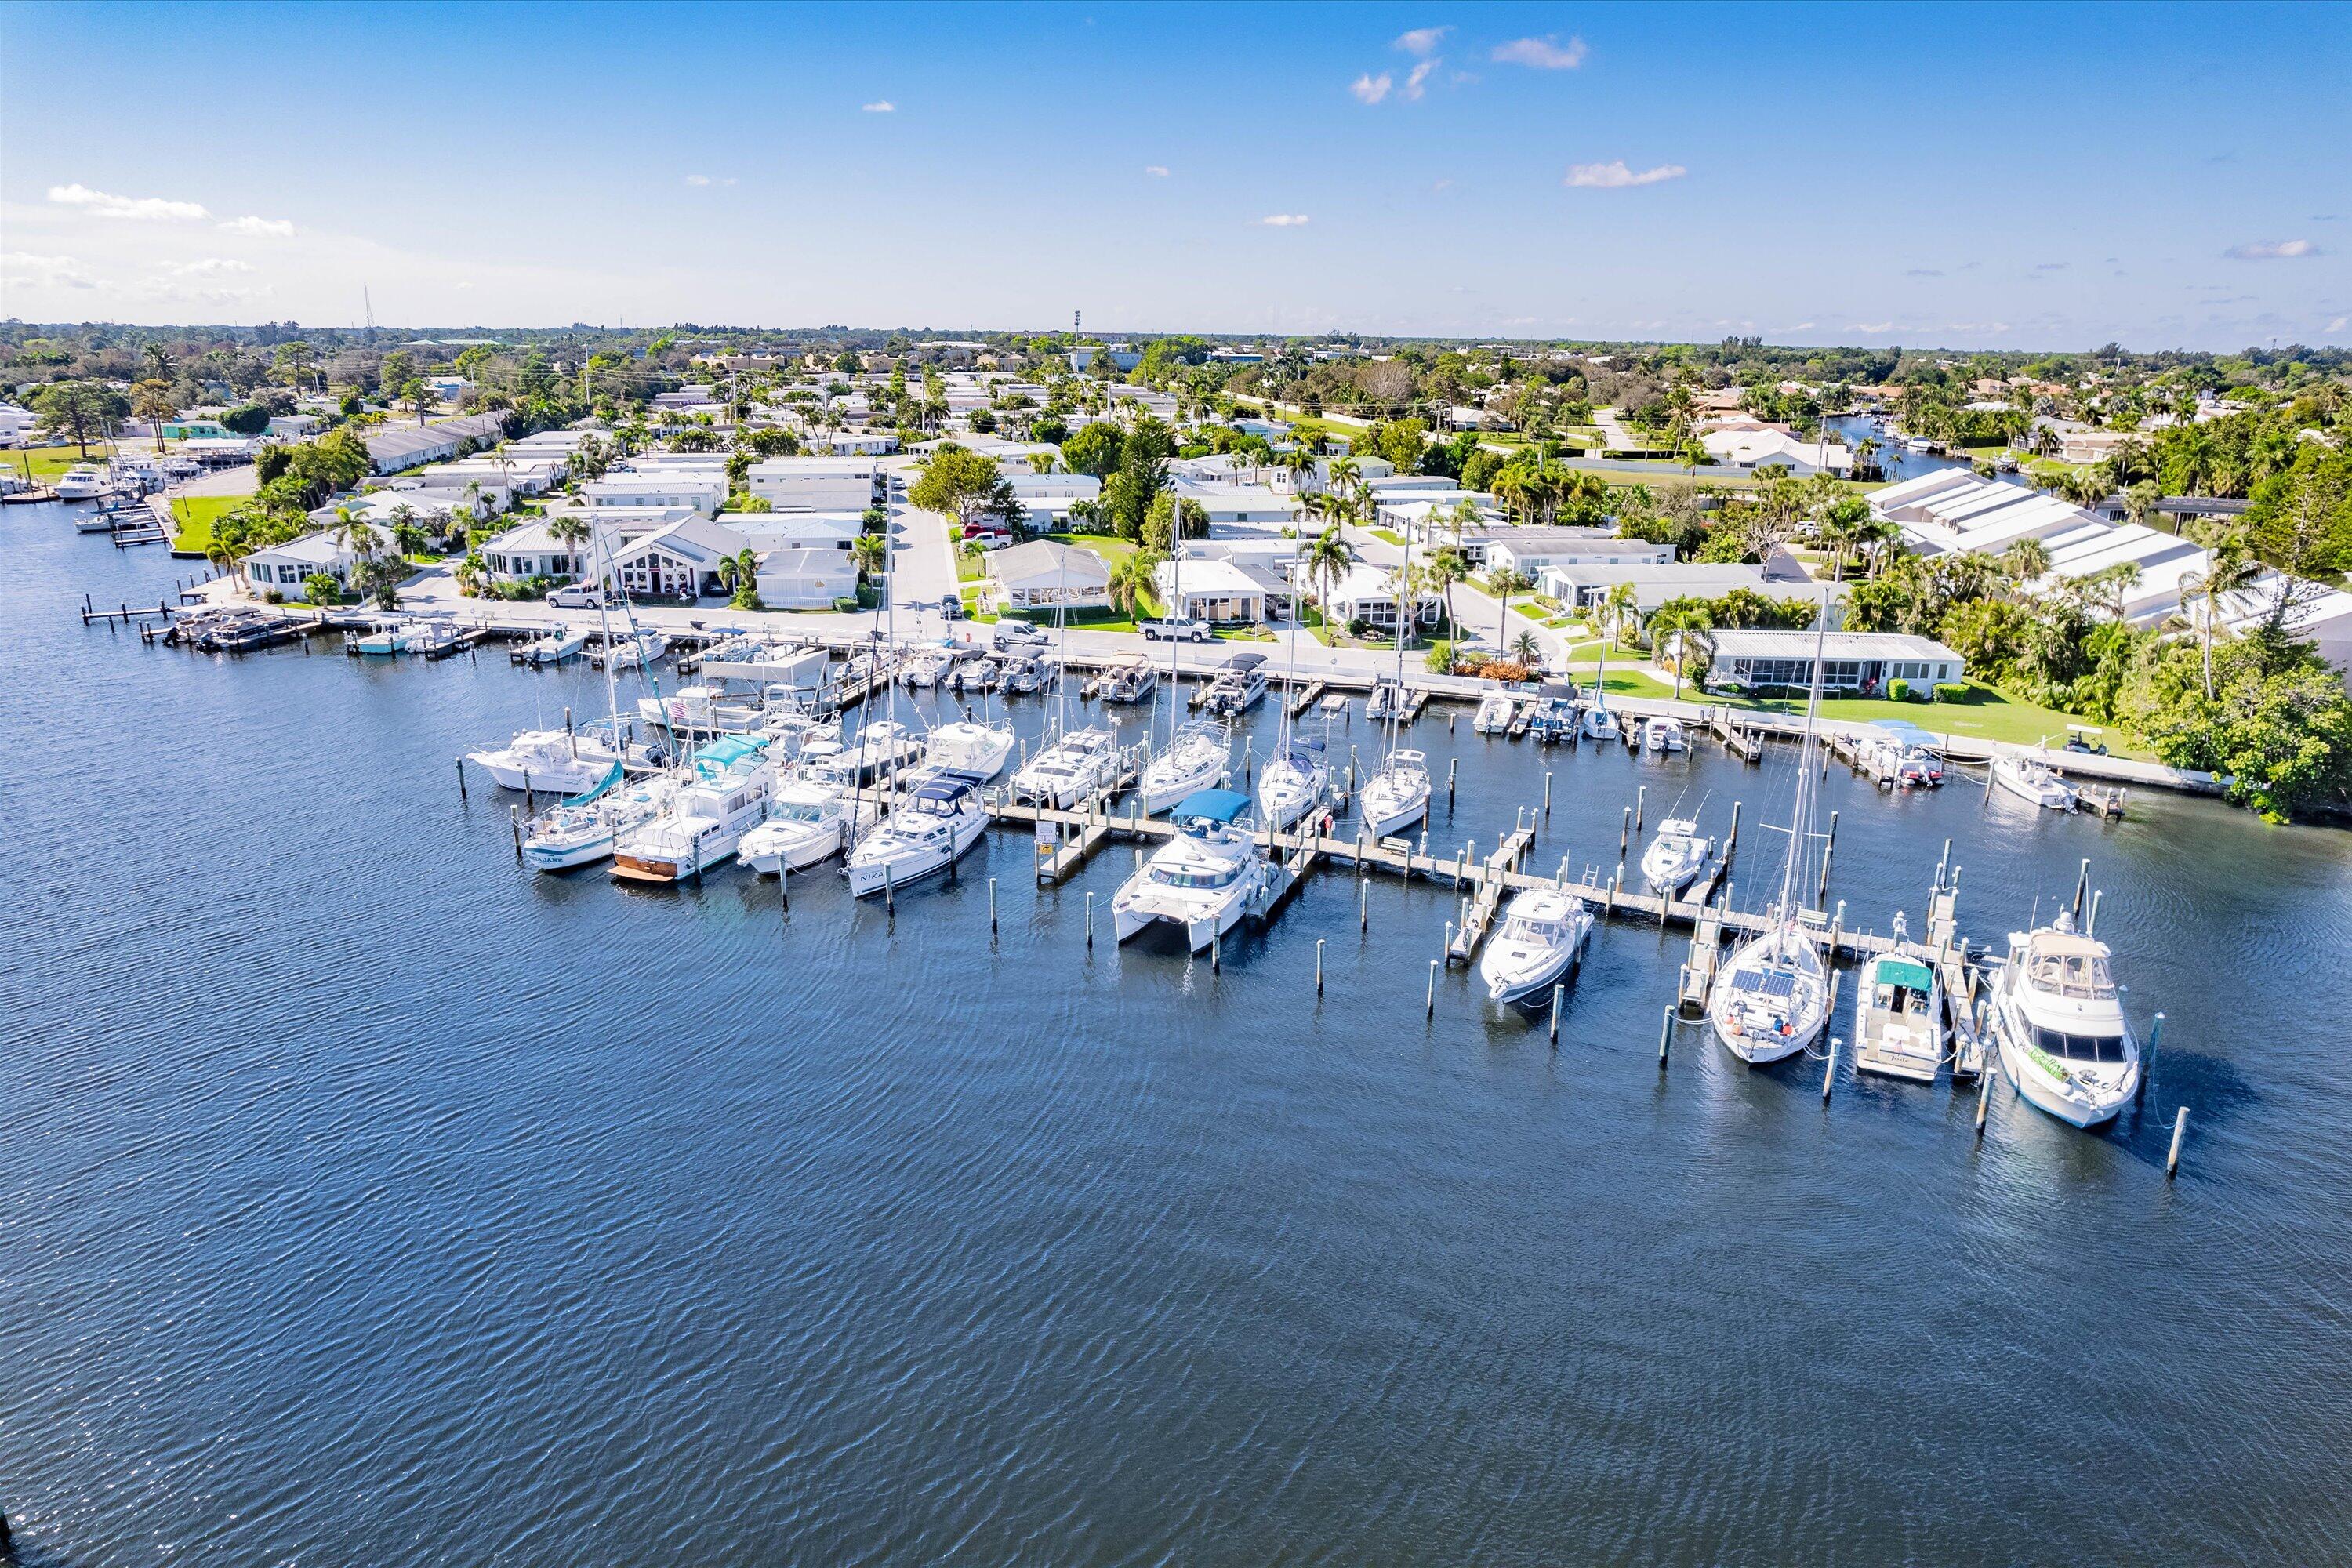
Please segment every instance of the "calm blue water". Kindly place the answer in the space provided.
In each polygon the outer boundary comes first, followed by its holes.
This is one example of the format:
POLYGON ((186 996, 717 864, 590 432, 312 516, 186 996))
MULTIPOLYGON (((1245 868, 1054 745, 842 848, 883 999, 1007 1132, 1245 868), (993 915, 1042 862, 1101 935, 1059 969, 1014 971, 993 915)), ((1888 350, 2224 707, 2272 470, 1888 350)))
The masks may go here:
MULTIPOLYGON (((2141 795, 2126 823, 2037 819, 1960 786, 1895 800, 1828 775, 1840 822, 1834 891, 1863 926, 1919 905, 1945 837, 1957 839, 1965 929, 1990 939, 2065 891, 2090 856, 2136 1018, 2169 1014, 2147 1107, 2105 1136, 2080 1135, 1997 1093, 1981 1144, 1966 1095, 1847 1078, 1824 1109, 1815 1066, 1749 1072, 1685 1026, 1662 1077, 1654 1042, 1684 942, 1628 924, 1598 938, 1552 1051, 1539 1020, 1487 1015, 1459 972, 1422 1002, 1454 894, 1378 880, 1362 937, 1352 880, 1328 873, 1215 973, 1168 952, 1083 947, 1085 896, 1106 901, 1131 861, 1117 850, 1059 892, 1031 889, 1026 841, 1005 836, 887 916, 816 875, 778 892, 730 868, 679 892, 527 877, 512 862, 504 799, 455 788, 459 750, 602 701, 594 679, 473 663, 372 665, 292 650, 218 660, 73 624, 72 600, 152 597, 184 564, 73 535, 54 508, 8 509, 0 592, 0 786, 15 850, 0 890, 0 1497, 29 1564, 821 1562, 2286 1562, 2341 1557, 2352 1399, 2352 1128, 2342 1020, 2352 1009, 2352 835, 2268 828, 2209 803, 2141 795), (2180 1179, 2160 1170, 2171 1108, 2194 1108, 2180 1179)), ((1491 842, 1558 772, 1541 863, 1613 866, 1623 804, 1768 816, 1790 767, 1555 753, 1472 736, 1425 718, 1413 742, 1463 769, 1448 834, 1491 842)), ((1751 832, 1738 877, 1762 890, 1771 851, 1751 832)))

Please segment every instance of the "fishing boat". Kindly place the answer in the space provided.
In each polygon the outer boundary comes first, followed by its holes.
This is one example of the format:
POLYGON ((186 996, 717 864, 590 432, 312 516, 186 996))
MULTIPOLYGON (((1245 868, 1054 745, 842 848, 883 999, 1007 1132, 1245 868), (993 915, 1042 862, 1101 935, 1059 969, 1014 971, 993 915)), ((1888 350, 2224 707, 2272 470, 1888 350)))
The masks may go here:
POLYGON ((1654 754, 1687 751, 1687 738, 1685 727, 1680 720, 1667 716, 1657 716, 1648 720, 1643 724, 1642 737, 1644 750, 1654 754))
POLYGON ((352 637, 348 644, 352 651, 363 656, 388 657, 408 651, 414 633, 403 623, 383 621, 368 632, 352 637))
POLYGON ((1034 656, 1016 655, 1005 658, 999 667, 999 685, 1004 691, 1013 694, 1031 694, 1041 689, 1046 675, 1045 665, 1034 656))
POLYGON ((934 776, 952 772, 967 775, 983 784, 994 781, 1004 770, 1013 753, 1017 739, 1010 724, 991 725, 973 721, 955 721, 931 730, 921 760, 922 772, 934 776))
POLYGON ((1149 762, 1142 772, 1139 787, 1144 813, 1153 816, 1201 791, 1220 787, 1227 782, 1231 772, 1229 731, 1214 721, 1199 721, 1180 727, 1165 749, 1149 762))
POLYGON ((1124 655, 1113 661, 1100 677, 1097 689, 1103 701, 1130 703, 1142 700, 1150 696, 1158 685, 1158 672, 1144 655, 1124 655))
POLYGON ((662 658, 668 650, 670 644, 666 636, 658 631, 647 628, 608 641, 603 652, 603 661, 606 668, 614 669, 649 666, 662 658))
POLYGON ((764 819, 745 833, 738 847, 738 858, 758 875, 772 875, 807 869, 841 850, 849 833, 856 807, 854 796, 836 776, 799 777, 777 785, 769 795, 764 819))
POLYGON ((1479 973, 1490 1002, 1502 1006, 1532 996, 1547 995, 1579 963, 1594 924, 1594 918, 1579 899, 1553 889, 1535 889, 1517 893, 1506 907, 1501 926, 1489 940, 1480 958, 1479 973))
POLYGON ((1106 728, 1090 727, 1065 732, 1016 772, 1011 781, 1014 800, 1064 810, 1112 791, 1118 777, 1118 750, 1114 732, 1106 728))
POLYGON ((105 492, 106 479, 102 471, 91 465, 77 465, 68 468, 55 480, 54 489, 58 500, 78 501, 94 500, 105 492))
POLYGON ((1507 731, 1516 715, 1517 702, 1509 693, 1499 689, 1487 693, 1482 700, 1474 717, 1473 731, 1483 734, 1501 733, 1507 731))
POLYGON ((594 787, 536 816, 526 826, 522 845, 523 861, 537 871, 558 873, 592 864, 612 855, 617 835, 666 812, 683 781, 675 773, 661 773, 634 782, 613 777, 613 787, 601 793, 594 787))
POLYGON ((674 731, 744 732, 759 726, 766 711, 752 697, 731 697, 709 684, 691 684, 668 694, 639 698, 637 704, 637 716, 652 727, 674 731))
POLYGON ((1894 777, 1898 788, 1939 787, 1945 779, 1942 760, 1924 745, 1915 744, 1906 748, 1895 764, 1894 777))
POLYGON ((665 811, 615 836, 612 874, 622 879, 669 883, 698 875, 734 856, 743 836, 764 817, 766 799, 774 783, 774 767, 758 743, 742 736, 723 736, 692 754, 685 780, 665 811))
POLYGON ((1414 749, 1392 750, 1364 785, 1358 798, 1358 808, 1366 830, 1376 838, 1390 837, 1425 818, 1431 795, 1431 779, 1425 754, 1414 749))
POLYGON ((1548 683, 1542 688, 1536 712, 1531 721, 1532 732, 1539 742, 1546 745, 1575 741, 1580 730, 1580 711, 1572 684, 1548 683))
POLYGON ((2073 915, 2063 912, 2052 925, 2011 935, 2008 954, 1991 996, 1991 1019, 2004 1074, 2019 1094, 2042 1110, 2078 1127, 2096 1126, 2115 1117, 2137 1089, 2141 1067, 2140 1051, 2122 1011, 2108 946, 2076 930, 2073 915))
POLYGON ((583 652, 587 643, 587 634, 584 628, 558 626, 532 639, 520 650, 522 662, 533 668, 558 664, 583 652))
POLYGON ((607 774, 621 754, 609 740, 598 733, 555 729, 519 731, 505 747, 469 752, 465 759, 482 768, 500 788, 572 795, 590 788, 607 774))
POLYGON ((1244 919, 1269 910, 1280 879, 1254 833, 1238 822, 1250 805, 1247 796, 1231 790, 1207 789, 1187 795, 1171 811, 1175 831, 1120 887, 1112 900, 1116 937, 1122 943, 1160 923, 1181 931, 1189 952, 1198 952, 1244 919))
POLYGON ((1718 967, 1709 995, 1708 1015, 1716 1035, 1734 1056, 1751 1065, 1768 1064, 1804 1051, 1821 1035, 1829 1016, 1828 974, 1800 904, 1802 874, 1811 845, 1817 769, 1814 761, 1826 629, 1826 598, 1817 616, 1814 670, 1796 773, 1788 847, 1779 892, 1766 912, 1766 928, 1736 949, 1718 967))
POLYGON ((984 692, 994 688, 999 679, 999 667, 992 658, 982 657, 960 663, 950 673, 945 684, 957 692, 984 692))
POLYGON ((76 531, 85 533, 111 533, 115 529, 118 519, 123 515, 122 510, 112 504, 109 504, 97 510, 77 514, 75 521, 76 531))
POLYGON ((1228 720, 1237 718, 1264 698, 1267 686, 1264 655, 1247 651, 1233 654, 1218 668, 1202 700, 1202 707, 1209 714, 1228 720))
POLYGON ((937 686, 951 663, 950 656, 940 648, 925 647, 917 649, 908 654, 898 668, 898 679, 905 687, 927 689, 937 686))
POLYGON ((847 858, 845 868, 854 896, 861 898, 900 887, 949 868, 981 839, 989 819, 980 793, 982 780, 951 772, 922 784, 857 844, 847 858))
POLYGON ((1268 828, 1285 830, 1321 808, 1329 795, 1330 769, 1322 740, 1294 734, 1261 773, 1258 786, 1259 815, 1268 828))
POLYGON ((1711 840, 1698 835, 1695 820, 1670 816, 1661 822, 1660 828, 1642 857, 1641 868, 1653 891, 1671 900, 1703 872, 1711 853, 1711 840))
POLYGON ((1893 928, 1894 946, 1871 957, 1858 971, 1854 1018, 1855 1069, 1932 1084, 1944 1059, 1946 1037, 1942 987, 1930 952, 1907 938, 1904 916, 1897 912, 1893 928))
POLYGON ((1402 714, 1406 704, 1406 697, 1401 683, 1386 675, 1376 679, 1373 690, 1366 701, 1366 716, 1369 721, 1378 723, 1402 714))
POLYGON ((1996 757, 1990 765, 1993 785, 2044 809, 2073 811, 2078 804, 2078 792, 2064 781, 2042 760, 2025 752, 2011 752, 1996 757))

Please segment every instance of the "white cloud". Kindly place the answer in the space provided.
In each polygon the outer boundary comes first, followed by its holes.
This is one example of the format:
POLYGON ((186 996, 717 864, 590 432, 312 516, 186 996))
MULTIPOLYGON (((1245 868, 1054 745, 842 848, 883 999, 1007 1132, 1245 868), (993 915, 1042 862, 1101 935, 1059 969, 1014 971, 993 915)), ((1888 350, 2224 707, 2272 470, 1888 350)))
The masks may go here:
POLYGON ((217 226, 225 231, 259 237, 290 237, 296 233, 295 226, 289 220, 271 220, 247 215, 223 222, 217 226))
POLYGON ((92 189, 78 184, 48 187, 47 199, 54 204, 78 208, 100 216, 146 221, 202 221, 210 216, 203 205, 158 197, 131 198, 92 189))
POLYGON ((67 256, 50 256, 22 252, 0 252, 0 284, 24 288, 63 288, 88 289, 99 285, 82 270, 79 259, 67 256))
POLYGON ((1392 86, 1392 79, 1389 73, 1383 72, 1376 77, 1368 72, 1360 76, 1350 85, 1349 91, 1361 102, 1369 105, 1380 103, 1389 93, 1392 86))
POLYGON ((180 277, 212 277, 250 273, 255 270, 251 265, 241 260, 221 258, 209 258, 183 263, 166 264, 166 271, 180 277))
POLYGON ((696 187, 733 186, 738 183, 737 177, 717 177, 698 174, 687 175, 684 182, 688 185, 696 187))
POLYGON ((2301 258, 2317 256, 2322 252, 2307 238, 2282 241, 2253 242, 2232 247, 2222 254, 2229 258, 2248 259, 2301 258))
POLYGON ((1631 169, 1622 159, 1605 163, 1579 163, 1571 166, 1563 183, 1570 187, 1613 189, 1647 185, 1683 177, 1688 171, 1680 164, 1662 164, 1638 172, 1631 169))
POLYGON ((1452 187, 1454 182, 1451 177, 1437 179, 1431 187, 1433 194, 1442 193, 1452 187))
POLYGON ((2329 322, 2325 330, 2326 333, 2333 335, 2345 332, 2348 327, 2352 327, 2352 315, 2337 316, 2329 322))
POLYGON ((1260 224, 1266 226, 1284 227, 1304 226, 1309 223, 1309 216, 1297 214, 1276 214, 1266 216, 1259 220, 1260 224))
POLYGON ((1158 178, 1165 178, 1170 176, 1170 169, 1163 165, 1153 164, 1145 166, 1143 173, 1148 176, 1158 178))
POLYGON ((1516 64, 1541 69, 1571 69, 1580 67, 1587 57, 1589 48, 1580 37, 1571 37, 1565 45, 1559 44, 1555 34, 1541 38, 1527 37, 1496 46, 1490 56, 1496 62, 1516 64))
POLYGON ((1867 334, 1882 334, 1893 330, 1894 323, 1890 321, 1875 322, 1852 322, 1846 330, 1867 334))
POLYGON ((1410 30, 1399 36, 1392 43, 1393 47, 1418 57, 1426 57, 1432 54, 1445 36, 1453 30, 1450 26, 1442 26, 1410 30))
POLYGON ((895 112, 895 105, 891 100, 882 100, 866 103, 861 106, 862 112, 869 113, 887 113, 895 112))
POLYGON ((1424 79, 1444 62, 1441 58, 1432 58, 1417 64, 1410 72, 1402 90, 1402 96, 1409 100, 1418 100, 1424 96, 1424 79))

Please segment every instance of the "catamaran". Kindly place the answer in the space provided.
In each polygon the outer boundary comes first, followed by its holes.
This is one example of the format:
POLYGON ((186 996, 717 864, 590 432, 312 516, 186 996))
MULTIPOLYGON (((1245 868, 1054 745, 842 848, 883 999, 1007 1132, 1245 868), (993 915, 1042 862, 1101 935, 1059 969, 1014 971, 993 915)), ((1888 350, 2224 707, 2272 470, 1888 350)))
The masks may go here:
POLYGON ((1253 832, 1238 821, 1250 804, 1246 795, 1229 790, 1209 788, 1184 797, 1171 813, 1176 831, 1129 878, 1113 897, 1116 939, 1122 943, 1159 923, 1182 931, 1189 952, 1198 952, 1248 916, 1263 917, 1270 908, 1281 879, 1253 832))
POLYGON ((1642 858, 1641 868, 1652 889, 1663 898, 1672 899, 1696 879, 1706 866, 1711 850, 1711 840, 1698 835, 1695 819, 1669 817, 1661 822, 1660 828, 1642 858))
POLYGON ((760 744, 742 736, 722 736, 694 753, 688 766, 687 780, 664 812, 615 836, 612 875, 625 879, 672 883, 700 873, 733 856, 745 834, 763 818, 766 800, 774 784, 774 767, 760 744))
POLYGON ((858 842, 847 858, 845 869, 854 896, 860 898, 904 886, 950 867, 979 841, 989 821, 980 791, 982 781, 952 771, 920 785, 910 796, 858 842))
POLYGON ((1904 915, 1896 913, 1893 928, 1894 946, 1871 957, 1858 971, 1854 1016, 1855 1064, 1856 1069, 1932 1084, 1944 1058, 1947 1035, 1942 986, 1935 969, 1933 955, 1907 937, 1904 915))
POLYGON ((2140 1052, 2123 1013, 2108 946, 2076 930, 2072 914, 2062 912, 2052 925, 2011 935, 2008 957, 1992 993, 1991 1017, 2004 1074, 2020 1095, 2044 1111, 2078 1127, 2093 1127, 2114 1118, 2137 1089, 2141 1068, 2140 1052))
POLYGON ((1578 898, 1551 889, 1535 889, 1517 893, 1506 908, 1501 927, 1489 940, 1480 960, 1479 973, 1491 1002, 1504 1005, 1530 996, 1547 994, 1579 962, 1594 924, 1594 918, 1578 898))
POLYGON ((1815 780, 1814 748, 1822 689, 1827 598, 1817 616, 1813 676, 1796 776, 1788 849, 1779 892, 1766 912, 1767 928, 1737 949, 1717 971, 1709 996, 1708 1014, 1716 1034, 1735 1057, 1753 1066, 1776 1061, 1804 1050, 1821 1035, 1828 1017, 1828 976, 1820 953, 1802 919, 1800 877, 1811 847, 1815 780))

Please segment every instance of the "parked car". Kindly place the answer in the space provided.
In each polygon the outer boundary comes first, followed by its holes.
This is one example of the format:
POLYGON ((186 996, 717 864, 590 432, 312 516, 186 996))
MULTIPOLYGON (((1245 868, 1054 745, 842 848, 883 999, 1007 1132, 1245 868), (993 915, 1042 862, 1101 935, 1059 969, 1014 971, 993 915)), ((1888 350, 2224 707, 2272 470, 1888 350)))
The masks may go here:
POLYGON ((572 609, 576 608, 591 609, 603 607, 602 590, 583 584, 572 584, 557 588, 548 594, 546 602, 552 607, 572 609))
POLYGON ((963 618, 965 611, 961 597, 954 593, 941 596, 940 603, 940 612, 945 618, 951 621, 963 618))
POLYGON ((1016 648, 1043 647, 1051 640, 1041 627, 1026 621, 1009 620, 998 624, 992 639, 997 651, 1010 651, 1016 648))
POLYGON ((1190 617, 1176 617, 1145 622, 1139 627, 1147 640, 1165 640, 1204 642, 1214 639, 1214 631, 1208 622, 1190 617))

